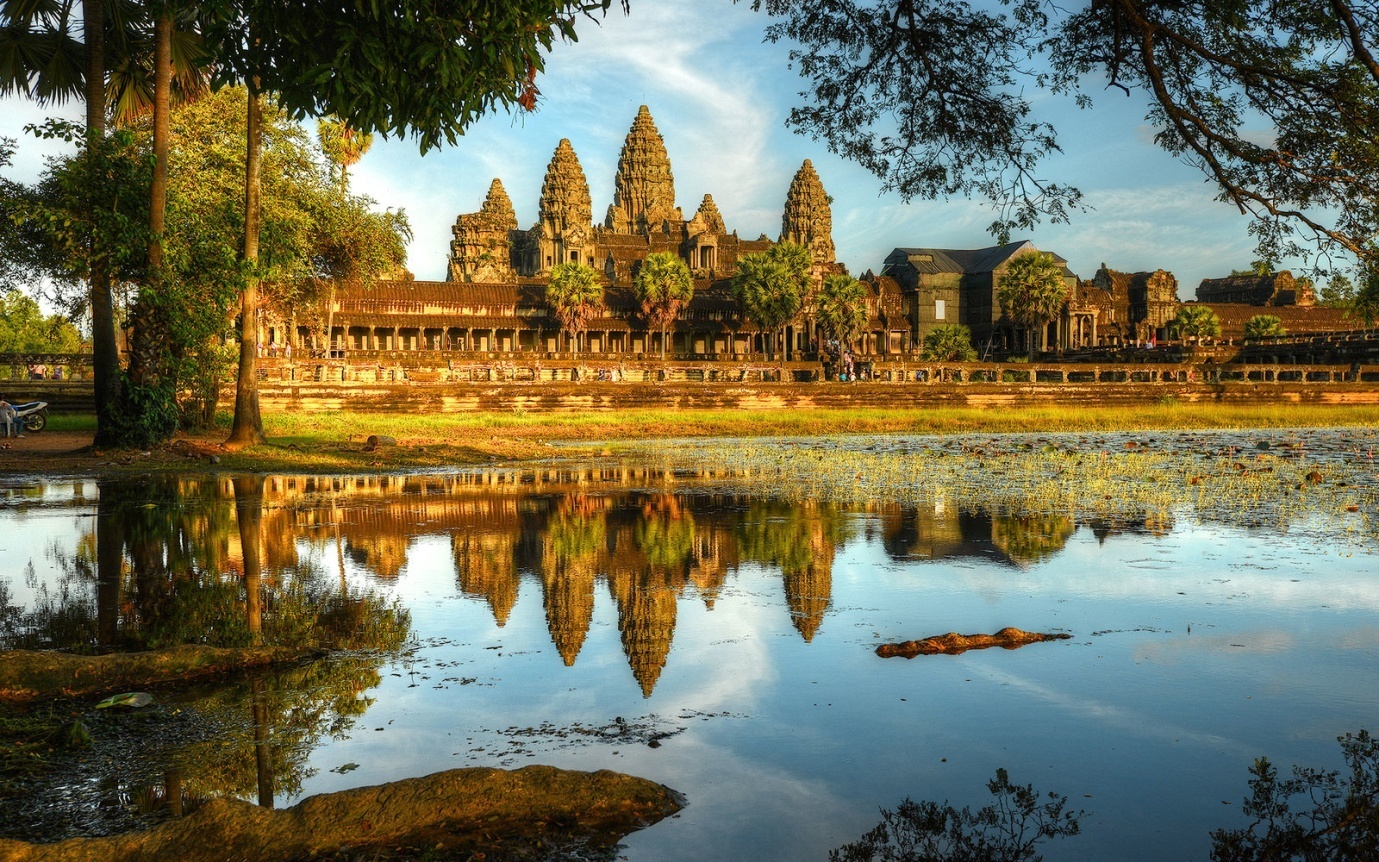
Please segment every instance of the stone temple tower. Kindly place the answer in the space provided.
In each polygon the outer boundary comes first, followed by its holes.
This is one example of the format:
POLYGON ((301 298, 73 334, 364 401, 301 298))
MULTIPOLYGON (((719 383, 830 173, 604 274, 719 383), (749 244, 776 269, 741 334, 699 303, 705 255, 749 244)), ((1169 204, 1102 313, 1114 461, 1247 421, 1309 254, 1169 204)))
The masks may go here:
POLYGON ((613 201, 605 218, 605 227, 617 233, 645 233, 662 230, 666 222, 679 223, 684 220, 680 209, 676 207, 674 181, 666 148, 647 106, 642 104, 627 136, 619 157, 613 201))
POLYGON ((815 265, 835 263, 835 249, 831 234, 831 209, 828 196, 810 160, 806 159, 792 180, 785 203, 780 241, 797 243, 811 250, 815 265))
POLYGON ((500 180, 495 177, 479 213, 461 214, 453 227, 448 281, 506 282, 515 279, 510 250, 510 232, 516 230, 517 222, 513 205, 500 180))
POLYGON ((555 264, 566 262, 591 263, 593 258, 593 233, 591 196, 584 172, 568 139, 561 139, 546 172, 539 202, 539 223, 532 231, 534 243, 528 243, 529 249, 535 252, 537 260, 528 262, 530 271, 546 275, 555 264))

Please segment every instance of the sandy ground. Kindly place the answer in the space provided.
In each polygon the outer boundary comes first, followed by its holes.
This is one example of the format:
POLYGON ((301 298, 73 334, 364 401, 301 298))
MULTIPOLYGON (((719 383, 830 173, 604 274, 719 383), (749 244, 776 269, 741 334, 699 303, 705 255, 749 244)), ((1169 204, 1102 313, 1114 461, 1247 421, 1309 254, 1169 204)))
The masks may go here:
POLYGON ((86 432, 45 432, 30 433, 21 438, 0 438, 0 477, 17 476, 91 475, 101 472, 104 468, 128 465, 134 458, 145 457, 151 460, 161 460, 172 453, 156 452, 146 455, 122 452, 118 457, 92 449, 93 434, 86 432))

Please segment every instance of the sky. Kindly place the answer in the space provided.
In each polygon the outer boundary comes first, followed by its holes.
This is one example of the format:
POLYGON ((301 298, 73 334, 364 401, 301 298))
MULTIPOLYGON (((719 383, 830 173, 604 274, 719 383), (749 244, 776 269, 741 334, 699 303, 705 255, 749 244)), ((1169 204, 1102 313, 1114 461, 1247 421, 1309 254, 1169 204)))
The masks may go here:
MULTIPOLYGON (((418 280, 444 280, 452 225, 458 215, 479 210, 493 177, 502 179, 522 228, 535 224, 543 175, 560 138, 569 138, 589 180, 595 219, 600 222, 612 198, 618 153, 640 105, 647 104, 668 149, 679 205, 690 218, 707 192, 712 195, 729 228, 745 238, 779 237, 786 192, 803 159, 811 159, 832 201, 833 233, 838 258, 854 275, 879 268, 894 247, 978 248, 995 244, 986 228, 996 216, 988 203, 963 199, 903 202, 896 194, 881 194, 879 179, 784 125, 805 84, 789 66, 788 46, 762 42, 766 16, 728 0, 633 0, 630 16, 614 10, 601 24, 583 21, 576 44, 557 44, 538 83, 543 95, 535 113, 486 116, 456 144, 422 155, 413 139, 379 139, 351 174, 351 191, 370 195, 382 207, 405 209, 414 233, 407 264, 418 280)), ((1180 299, 1193 299, 1199 281, 1248 266, 1256 256, 1245 218, 1232 206, 1214 200, 1214 188, 1201 173, 1153 146, 1143 94, 1126 95, 1091 83, 1092 109, 1080 110, 1065 98, 1032 91, 1036 118, 1055 123, 1064 152, 1047 161, 1043 177, 1081 187, 1091 211, 1074 214, 1070 225, 1047 225, 1013 236, 1065 257, 1074 272, 1089 280, 1102 263, 1122 272, 1166 268, 1178 278, 1180 299)), ((5 175, 22 182, 36 179, 51 145, 24 133, 23 127, 51 113, 14 99, 0 100, 0 136, 18 138, 20 151, 5 175)), ((80 106, 68 106, 66 115, 78 117, 80 106)), ((1297 270, 1302 261, 1283 261, 1297 270)))

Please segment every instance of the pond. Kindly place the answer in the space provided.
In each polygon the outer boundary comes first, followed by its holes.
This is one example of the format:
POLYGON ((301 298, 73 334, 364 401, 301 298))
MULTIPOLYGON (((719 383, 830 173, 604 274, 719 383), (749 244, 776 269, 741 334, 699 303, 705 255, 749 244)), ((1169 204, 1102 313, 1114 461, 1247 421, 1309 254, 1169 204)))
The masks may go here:
POLYGON ((905 798, 981 807, 997 768, 1084 811, 1081 834, 1045 848, 1051 860, 1207 858, 1212 829, 1239 828, 1253 759, 1340 769, 1339 735, 1374 727, 1379 711, 1379 475, 1373 430, 693 441, 614 447, 601 459, 413 475, 195 477, 7 483, 0 487, 0 646, 91 649, 321 639, 344 650, 328 660, 221 685, 159 691, 162 719, 106 718, 95 732, 149 735, 140 755, 111 763, 93 757, 36 787, 0 835, 47 838, 128 828, 171 787, 186 798, 226 793, 283 806, 310 795, 470 765, 614 769, 665 783, 688 798, 682 813, 624 840, 628 860, 817 859, 862 835, 905 798), (878 657, 878 645, 947 633, 992 633, 1008 625, 1070 639, 909 659, 878 657))

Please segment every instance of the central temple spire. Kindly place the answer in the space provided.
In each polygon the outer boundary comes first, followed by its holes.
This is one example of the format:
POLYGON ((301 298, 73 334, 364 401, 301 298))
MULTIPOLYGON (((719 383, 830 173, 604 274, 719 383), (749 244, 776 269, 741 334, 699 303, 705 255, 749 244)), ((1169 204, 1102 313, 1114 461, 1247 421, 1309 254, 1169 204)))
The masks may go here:
POLYGON ((675 205, 674 181, 666 148, 647 106, 642 104, 627 136, 619 157, 613 200, 604 223, 607 228, 619 233, 645 233, 662 229, 666 221, 683 222, 683 215, 675 205))

